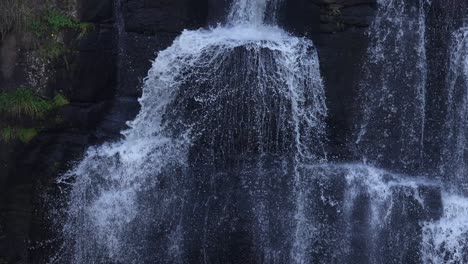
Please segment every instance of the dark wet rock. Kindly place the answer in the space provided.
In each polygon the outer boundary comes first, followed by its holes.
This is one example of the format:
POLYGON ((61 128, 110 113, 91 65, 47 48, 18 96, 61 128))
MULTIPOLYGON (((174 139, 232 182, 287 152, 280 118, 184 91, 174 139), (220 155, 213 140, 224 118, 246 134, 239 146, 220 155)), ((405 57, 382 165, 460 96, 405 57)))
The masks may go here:
POLYGON ((442 196, 440 187, 434 186, 421 186, 419 189, 419 194, 421 197, 424 205, 422 213, 424 220, 428 221, 432 221, 440 219, 443 215, 443 209, 442 196))
POLYGON ((70 79, 72 84, 69 93, 69 99, 73 102, 97 102, 110 99, 114 93, 116 82, 116 33, 111 24, 96 25, 92 32, 79 42, 78 53, 74 62, 71 67, 71 74, 70 79))
POLYGON ((146 35, 135 33, 126 33, 122 38, 122 54, 119 63, 119 82, 117 88, 117 95, 122 96, 139 97, 141 94, 143 82, 144 79, 147 75, 152 63, 156 57, 158 52, 170 46, 178 34, 170 33, 158 33, 154 35, 146 35))
POLYGON ((90 22, 99 22, 97 23, 104 21, 113 19, 114 2, 116 1, 110 0, 102 0, 98 1, 90 0, 79 0, 79 8, 78 12, 79 14, 80 20, 90 22))
POLYGON ((108 109, 108 114, 103 117, 101 122, 94 134, 94 141, 101 142, 110 141, 121 137, 121 131, 128 129, 126 122, 134 119, 138 113, 140 109, 140 105, 136 97, 117 97, 111 102, 111 106, 109 110, 108 109))
POLYGON ((320 61, 320 66, 326 89, 327 106, 329 110, 328 123, 328 136, 330 140, 329 151, 331 158, 339 157, 345 160, 351 158, 348 152, 351 148, 346 145, 353 143, 350 141, 353 131, 354 122, 353 117, 356 112, 355 105, 355 101, 358 95, 360 70, 363 65, 367 48, 367 37, 364 30, 360 29, 354 29, 334 34, 317 34, 311 36, 317 48, 320 61))
POLYGON ((187 28, 200 27, 206 25, 207 14, 208 8, 207 1, 193 0, 173 0, 153 1, 129 0, 124 6, 123 11, 125 19, 125 28, 127 32, 132 32, 150 35, 163 32, 168 33, 177 33, 187 28))
POLYGON ((60 117, 62 121, 60 126, 65 127, 77 128, 86 129, 93 129, 101 120, 103 115, 108 108, 109 102, 92 103, 73 103, 69 105, 65 106, 61 109, 60 117))

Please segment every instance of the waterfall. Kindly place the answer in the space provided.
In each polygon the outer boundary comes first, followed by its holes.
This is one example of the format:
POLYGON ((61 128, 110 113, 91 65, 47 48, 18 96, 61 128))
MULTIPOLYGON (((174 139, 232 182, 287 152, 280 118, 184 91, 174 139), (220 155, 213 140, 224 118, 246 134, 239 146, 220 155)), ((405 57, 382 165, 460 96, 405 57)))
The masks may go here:
POLYGON ((419 163, 424 150, 423 145, 424 134, 427 68, 425 41, 425 8, 428 4, 427 0, 410 1, 396 0, 379 0, 376 18, 369 31, 370 43, 367 62, 364 68, 363 78, 360 94, 362 119, 358 123, 358 131, 356 139, 357 148, 365 160, 394 169, 397 168, 407 170, 414 169, 419 163))
POLYGON ((310 40, 293 36, 273 25, 267 25, 266 21, 274 21, 265 14, 277 9, 278 1, 252 1, 238 0, 233 2, 227 24, 214 28, 183 32, 169 48, 159 53, 144 83, 140 112, 123 133, 125 139, 90 148, 81 162, 61 178, 61 183, 70 185, 70 196, 63 231, 64 248, 52 262, 59 263, 225 263, 259 260, 268 263, 302 263, 308 262, 299 250, 310 242, 301 235, 311 227, 302 212, 303 196, 297 173, 300 164, 324 160, 325 122, 327 112, 316 50, 310 40), (236 256, 222 255, 226 248, 231 248, 236 256), (274 232, 284 234, 283 240, 274 237, 274 232), (285 189, 281 195, 275 191, 280 187, 285 189), (278 179, 270 179, 268 175, 278 175, 278 179), (277 221, 264 221, 272 216, 277 221), (239 251, 245 246, 244 257, 239 251))
POLYGON ((313 260, 305 263, 419 263, 419 249, 421 240, 420 229, 420 222, 440 217, 438 198, 439 189, 438 183, 421 177, 408 178, 391 172, 360 164, 326 164, 307 166, 304 171, 309 177, 308 183, 316 188, 311 188, 307 194, 310 205, 308 213, 312 216, 315 223, 314 238, 314 247, 311 253, 313 260))
MULTIPOLYGON (((388 178, 401 179, 405 182, 414 177, 396 175, 391 173, 377 181, 367 181, 358 189, 347 187, 348 196, 345 216, 349 235, 348 242, 348 256, 359 263, 385 263, 389 260, 398 263, 464 263, 468 261, 467 249, 468 227, 465 222, 468 200, 464 197, 452 193, 466 187, 465 172, 466 161, 464 153, 466 147, 465 136, 466 124, 468 45, 466 27, 454 33, 447 79, 448 99, 448 115, 445 121, 445 131, 441 137, 445 139, 442 154, 442 170, 434 173, 448 181, 441 184, 423 178, 398 191, 388 178), (362 187, 379 191, 362 196, 362 187), (359 214, 349 213, 349 207, 358 210, 370 210, 359 214), (353 235, 362 240, 367 242, 353 244, 353 235), (363 226, 348 227, 357 221, 363 226), (436 191, 440 188, 441 196, 437 199, 436 191), (427 190, 431 190, 429 195, 422 197, 427 190), (361 234, 355 234, 357 228, 361 234), (368 213, 368 217, 361 216, 368 213)), ((426 18, 425 9, 431 1, 392 1, 380 0, 375 21, 369 30, 370 44, 360 92, 362 120, 358 123, 356 142, 357 150, 367 162, 407 173, 414 173, 418 171, 424 152, 424 134, 426 105, 427 63, 425 43, 426 18)), ((369 177, 358 173, 361 180, 369 177)))
POLYGON ((424 139, 427 66, 425 40, 427 1, 379 0, 376 18, 369 31, 370 44, 359 95, 361 120, 356 124, 356 151, 362 163, 332 164, 327 161, 326 101, 316 48, 310 40, 289 34, 276 25, 277 11, 281 9, 282 0, 233 0, 225 20, 216 27, 182 31, 169 48, 158 53, 144 82, 140 113, 122 133, 124 139, 89 148, 84 158, 60 179, 61 186, 67 186, 68 201, 60 227, 62 246, 50 263, 212 263, 219 264, 242 263, 287 264, 335 263, 468 263, 468 224, 468 199, 452 191, 451 184, 462 185, 465 174, 465 138, 468 96, 468 31, 464 27, 454 34, 447 82, 449 103, 441 175, 450 175, 451 185, 417 173, 424 151, 424 139))

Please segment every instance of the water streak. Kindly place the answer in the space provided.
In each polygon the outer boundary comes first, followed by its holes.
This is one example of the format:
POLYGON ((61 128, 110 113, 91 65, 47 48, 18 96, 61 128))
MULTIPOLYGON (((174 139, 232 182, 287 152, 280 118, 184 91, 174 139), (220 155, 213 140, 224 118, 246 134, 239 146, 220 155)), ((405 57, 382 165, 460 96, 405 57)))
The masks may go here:
POLYGON ((451 183, 455 183, 458 187, 462 187, 457 191, 467 191, 468 183, 465 179, 467 174, 466 168, 467 164, 467 158, 465 154, 468 144, 466 140, 468 128, 468 28, 465 27, 454 33, 451 47, 449 68, 447 80, 448 96, 448 110, 447 117, 445 121, 445 129, 446 133, 444 149, 442 155, 442 172, 451 183))
POLYGON ((428 4, 427 0, 410 1, 396 0, 379 0, 378 5, 378 12, 369 32, 371 40, 368 52, 368 61, 364 68, 364 78, 361 85, 360 93, 363 106, 361 110, 363 116, 359 124, 356 143, 361 154, 365 159, 380 165, 392 168, 414 169, 420 163, 424 150, 423 145, 425 118, 427 67, 425 40, 426 21, 425 9, 428 4))

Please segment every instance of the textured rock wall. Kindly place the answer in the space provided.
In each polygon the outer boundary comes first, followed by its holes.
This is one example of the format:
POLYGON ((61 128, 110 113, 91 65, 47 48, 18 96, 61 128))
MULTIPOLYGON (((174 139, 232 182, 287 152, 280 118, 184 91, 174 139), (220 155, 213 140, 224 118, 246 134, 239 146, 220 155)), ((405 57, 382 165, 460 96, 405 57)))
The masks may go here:
MULTIPOLYGON (((11 33, 0 42, 0 61, 2 73, 0 79, 0 91, 16 89, 21 86, 29 87, 42 96, 51 96, 59 92, 64 93, 71 103, 63 108, 57 118, 62 120, 53 126, 45 129, 28 144, 17 142, 8 143, 0 142, 1 153, 0 158, 0 259, 6 259, 10 263, 44 263, 44 252, 51 249, 52 244, 39 242, 51 237, 50 224, 46 211, 52 203, 47 198, 56 191, 55 177, 67 169, 71 161, 81 156, 86 146, 90 144, 90 131, 97 123, 109 100, 113 97, 116 80, 115 74, 116 36, 113 24, 112 1, 99 1, 99 4, 84 1, 74 5, 70 11, 76 14, 82 22, 89 22, 93 24, 93 29, 82 37, 69 33, 64 33, 64 43, 71 51, 64 60, 41 61, 34 46, 28 44, 30 33, 19 31, 11 33)), ((71 3, 71 1, 56 1, 56 7, 71 3)), ((24 120, 17 120, 19 125, 24 120)))
POLYGON ((66 201, 56 198, 64 195, 55 181, 57 176, 69 169, 75 161, 79 160, 88 146, 108 140, 114 140, 120 136, 119 131, 125 128, 125 121, 132 119, 140 109, 137 100, 141 93, 141 84, 157 52, 169 46, 175 37, 185 28, 201 27, 206 24, 208 9, 205 2, 192 0, 170 1, 105 0, 99 1, 81 0, 76 3, 76 16, 80 21, 92 23, 94 28, 83 37, 67 36, 69 48, 73 48, 73 53, 67 56, 67 65, 60 61, 42 68, 40 73, 31 68, 27 61, 29 50, 22 43, 18 43, 17 35, 24 35, 22 31, 4 38, 0 44, 0 91, 14 89, 22 85, 30 87, 40 94, 46 96, 62 91, 71 102, 61 110, 58 117, 62 121, 54 126, 41 132, 30 144, 14 143, 0 143, 0 262, 5 261, 13 263, 46 263, 46 259, 56 252, 59 241, 54 240, 55 236, 50 214, 50 209, 63 206, 66 201), (43 81, 38 85, 32 84, 28 79, 28 74, 43 81))

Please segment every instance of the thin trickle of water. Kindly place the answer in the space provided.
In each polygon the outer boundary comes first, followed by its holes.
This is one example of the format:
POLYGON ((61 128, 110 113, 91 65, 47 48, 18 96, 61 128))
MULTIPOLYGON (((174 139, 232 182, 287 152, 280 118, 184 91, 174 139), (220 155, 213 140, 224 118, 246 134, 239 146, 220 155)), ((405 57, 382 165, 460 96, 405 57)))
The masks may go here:
POLYGON ((362 109, 362 119, 358 124, 356 143, 360 153, 366 160, 390 167, 394 166, 410 169, 418 165, 424 150, 423 146, 425 115, 427 68, 425 41, 425 31, 426 25, 425 8, 430 3, 426 0, 411 1, 395 0, 379 0, 378 5, 378 11, 369 31, 371 41, 368 51, 368 61, 364 68, 364 76, 360 90, 362 109))
POLYGON ((275 25, 276 20, 276 15, 279 7, 283 0, 259 0, 255 1, 247 0, 238 0, 233 2, 228 15, 228 24, 235 25, 245 24, 250 25, 260 25, 270 22, 275 25))
POLYGON ((468 158, 465 153, 468 147, 468 143, 466 139, 468 135, 468 26, 454 33, 451 47, 449 68, 447 80, 448 94, 447 105, 448 103, 448 113, 445 122, 446 141, 442 155, 442 172, 449 181, 456 184, 460 189, 457 191, 468 191, 468 182, 466 181, 468 158))
POLYGON ((450 52, 448 76, 446 82, 448 95, 447 102, 448 109, 445 124, 445 143, 443 147, 441 167, 441 173, 446 180, 445 184, 451 193, 445 193, 443 197, 443 216, 439 221, 425 222, 423 226, 423 233, 422 250, 423 262, 428 264, 437 263, 457 264, 468 263, 468 198, 453 193, 466 194, 468 189, 467 174, 467 159, 465 152, 468 145, 466 140, 468 125, 467 121, 468 113, 468 27, 463 27, 454 33, 450 52))

